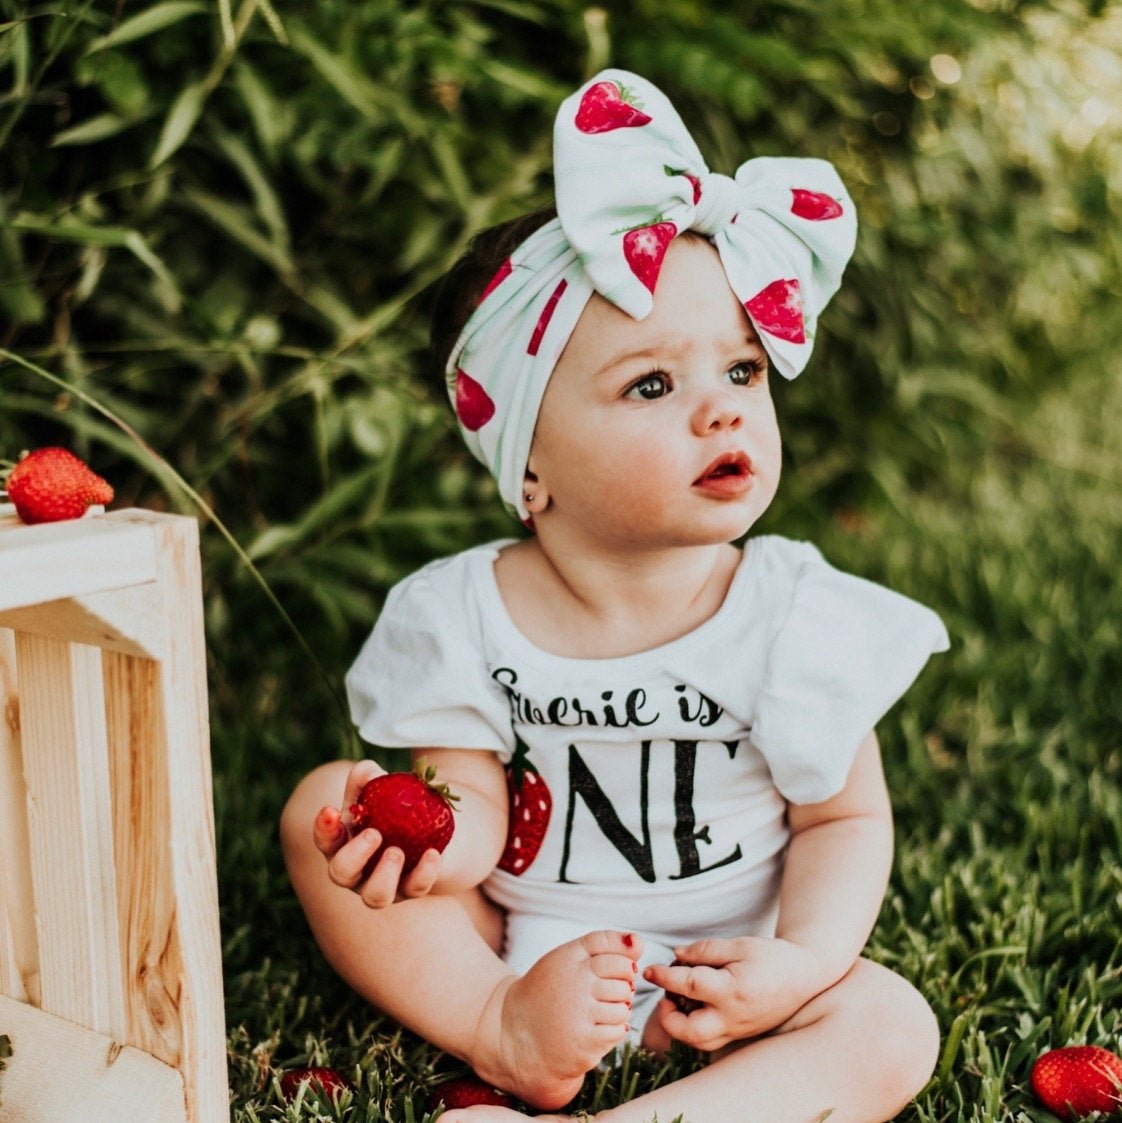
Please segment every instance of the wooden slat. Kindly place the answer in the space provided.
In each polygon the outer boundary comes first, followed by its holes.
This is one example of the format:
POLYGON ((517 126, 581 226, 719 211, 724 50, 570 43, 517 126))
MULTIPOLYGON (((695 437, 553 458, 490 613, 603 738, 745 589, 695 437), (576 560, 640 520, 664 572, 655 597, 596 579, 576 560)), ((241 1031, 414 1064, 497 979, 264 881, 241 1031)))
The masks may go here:
POLYGON ((114 748, 112 769, 114 838, 119 892, 119 918, 126 979, 127 1042, 179 1068, 183 1058, 182 984, 184 975, 170 835, 171 797, 165 717, 160 686, 161 667, 154 662, 109 652, 104 657, 107 729, 114 748))
POLYGON ((38 954, 34 920, 34 908, 25 791, 20 740, 20 727, 14 634, 0 627, 0 994, 37 1004, 40 1000, 38 954))
POLYGON ((128 1007, 128 1041, 175 1062, 185 1076, 189 1116, 196 1123, 224 1123, 228 1118, 225 1027, 217 889, 204 638, 197 524, 191 519, 132 512, 131 517, 145 521, 155 533, 159 563, 157 582, 167 641, 164 659, 156 663, 120 654, 105 653, 107 721, 114 747, 115 830, 128 1007))
POLYGON ((134 1120, 187 1123, 183 1078, 175 1069, 131 1047, 120 1045, 116 1040, 5 997, 0 997, 0 1026, 12 1042, 12 1053, 0 1082, 0 1118, 13 1123, 122 1123, 134 1120))
POLYGON ((16 641, 24 772, 28 795, 28 827, 38 940, 42 1007, 49 1012, 122 1040, 125 1023, 112 836, 112 818, 101 653, 96 648, 20 634, 16 641))
POLYGON ((129 511, 29 527, 6 520, 0 535, 0 611, 151 582, 155 577, 157 567, 153 534, 146 523, 127 518, 129 511))
POLYGON ((159 594, 153 583, 0 611, 0 626, 37 635, 97 646, 104 649, 156 659, 161 658, 164 652, 165 633, 164 622, 159 611, 159 594))

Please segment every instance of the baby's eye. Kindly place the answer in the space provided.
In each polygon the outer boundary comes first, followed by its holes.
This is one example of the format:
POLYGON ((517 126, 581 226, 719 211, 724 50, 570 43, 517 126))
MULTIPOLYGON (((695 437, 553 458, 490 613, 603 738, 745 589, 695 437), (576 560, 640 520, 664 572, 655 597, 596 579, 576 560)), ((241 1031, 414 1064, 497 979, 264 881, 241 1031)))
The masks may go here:
POLYGON ((666 375, 657 372, 646 375, 635 382, 626 390, 624 397, 632 399, 653 400, 663 396, 670 391, 669 379, 666 375))
POLYGON ((754 359, 740 362, 731 367, 728 372, 731 381, 736 385, 751 385, 767 373, 767 364, 765 360, 754 359))

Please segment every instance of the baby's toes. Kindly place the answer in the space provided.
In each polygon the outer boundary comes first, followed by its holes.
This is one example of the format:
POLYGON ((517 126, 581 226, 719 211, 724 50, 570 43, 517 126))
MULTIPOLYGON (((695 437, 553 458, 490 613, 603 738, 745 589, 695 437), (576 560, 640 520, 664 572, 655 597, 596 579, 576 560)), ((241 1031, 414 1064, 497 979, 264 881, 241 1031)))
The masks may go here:
POLYGON ((615 978, 596 978, 592 986, 591 991, 592 996, 598 1003, 623 1006, 629 1009, 634 999, 634 985, 631 979, 626 980, 615 978))
POLYGON ((643 944, 642 938, 633 933, 610 930, 599 930, 588 933, 578 941, 590 957, 595 958, 608 955, 614 959, 621 957, 636 964, 642 954, 643 944))

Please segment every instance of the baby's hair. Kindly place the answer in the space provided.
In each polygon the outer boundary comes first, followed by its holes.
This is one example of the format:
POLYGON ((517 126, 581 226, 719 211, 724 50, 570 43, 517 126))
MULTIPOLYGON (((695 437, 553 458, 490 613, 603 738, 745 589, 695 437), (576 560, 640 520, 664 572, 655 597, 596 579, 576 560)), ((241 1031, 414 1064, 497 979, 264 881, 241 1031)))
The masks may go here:
POLYGON ((478 233, 472 240, 463 254, 439 283, 435 296, 430 329, 430 362, 433 379, 443 393, 445 368, 450 354, 462 330, 476 307, 488 283, 511 253, 537 230, 556 217, 556 208, 549 206, 502 223, 478 233))

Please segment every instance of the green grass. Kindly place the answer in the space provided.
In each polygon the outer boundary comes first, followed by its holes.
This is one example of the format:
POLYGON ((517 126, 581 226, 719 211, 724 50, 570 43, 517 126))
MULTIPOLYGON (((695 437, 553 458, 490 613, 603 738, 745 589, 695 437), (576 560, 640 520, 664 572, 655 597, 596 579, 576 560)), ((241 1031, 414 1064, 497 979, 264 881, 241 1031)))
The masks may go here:
MULTIPOLYGON (((897 867, 868 953, 917 983, 934 1007, 943 1029, 944 1047, 935 1077, 901 1121, 1047 1123, 1054 1118, 1033 1102, 1027 1083, 1032 1059, 1045 1048, 1086 1041, 1117 1048, 1122 1030, 1122 869, 1122 751, 1118 735, 1122 602, 1116 562, 1122 548, 1122 458, 1112 439, 1122 423, 1122 376, 1083 379, 1040 402, 1012 439, 995 439, 923 491, 886 489, 855 510, 833 512, 812 499, 776 514, 767 529, 814 534, 831 560, 923 599, 943 613, 954 642, 880 726, 898 828, 897 867)), ((215 754, 234 1120, 424 1120, 428 1088, 461 1066, 374 1013, 350 994, 321 962, 284 879, 273 824, 287 790, 303 770, 340 746, 285 743, 292 727, 220 731, 215 754), (272 1072, 309 1061, 336 1065, 355 1078, 359 1091, 337 1111, 317 1100, 283 1107, 272 1072)), ((688 1069, 695 1060, 684 1053, 663 1064, 643 1055, 628 1057, 606 1074, 591 1074, 576 1105, 593 1109, 619 1102, 688 1069)))

